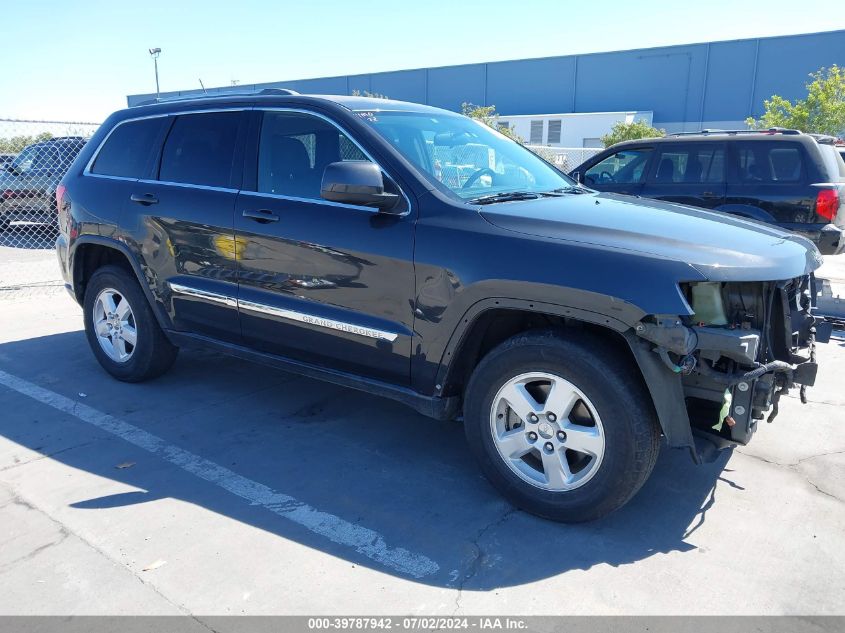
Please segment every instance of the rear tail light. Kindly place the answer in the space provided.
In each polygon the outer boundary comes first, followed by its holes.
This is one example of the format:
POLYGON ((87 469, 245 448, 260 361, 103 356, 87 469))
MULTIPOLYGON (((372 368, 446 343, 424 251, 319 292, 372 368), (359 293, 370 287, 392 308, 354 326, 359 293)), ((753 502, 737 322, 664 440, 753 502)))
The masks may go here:
POLYGON ((59 184, 56 190, 56 194, 57 211, 61 212, 63 199, 66 189, 66 188, 63 184, 59 184))
POLYGON ((839 206, 839 195, 837 190, 833 189, 823 189, 818 192, 816 200, 816 214, 831 222, 836 217, 839 206))

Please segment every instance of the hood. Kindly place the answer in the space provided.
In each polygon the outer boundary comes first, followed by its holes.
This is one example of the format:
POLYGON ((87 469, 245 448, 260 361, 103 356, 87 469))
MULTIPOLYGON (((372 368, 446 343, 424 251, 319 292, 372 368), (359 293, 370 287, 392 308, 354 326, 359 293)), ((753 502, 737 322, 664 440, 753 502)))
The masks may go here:
POLYGON ((502 203, 479 207, 479 213, 490 223, 500 228, 533 236, 631 252, 690 264, 710 281, 760 281, 789 279, 809 273, 822 264, 821 256, 813 244, 805 238, 762 223, 717 212, 647 199, 608 193, 589 193, 502 203))

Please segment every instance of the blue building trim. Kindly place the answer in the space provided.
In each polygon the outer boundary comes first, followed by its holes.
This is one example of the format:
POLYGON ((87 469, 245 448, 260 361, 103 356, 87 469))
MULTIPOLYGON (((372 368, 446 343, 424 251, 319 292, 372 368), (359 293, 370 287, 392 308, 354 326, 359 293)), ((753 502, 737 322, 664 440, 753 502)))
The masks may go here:
MULTIPOLYGON (((325 94, 378 93, 396 99, 419 102, 459 111, 463 102, 495 106, 502 115, 645 110, 653 110, 655 125, 673 128, 735 122, 763 113, 763 101, 775 93, 789 99, 802 98, 809 73, 834 64, 845 66, 845 30, 828 32, 692 44, 630 50, 437 67, 274 82, 208 89, 209 94, 286 86, 303 93, 325 94)), ((154 93, 127 96, 129 106, 154 98, 154 93)), ((200 89, 163 93, 167 96, 202 94, 200 89)))

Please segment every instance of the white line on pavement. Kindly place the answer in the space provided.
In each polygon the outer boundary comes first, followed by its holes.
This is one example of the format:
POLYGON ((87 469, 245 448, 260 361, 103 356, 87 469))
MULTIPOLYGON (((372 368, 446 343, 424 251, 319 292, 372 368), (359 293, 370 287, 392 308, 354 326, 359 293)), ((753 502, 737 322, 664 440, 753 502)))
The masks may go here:
POLYGON ((163 439, 127 422, 0 370, 0 383, 17 392, 112 434, 242 498, 323 536, 335 543, 352 548, 359 553, 399 572, 417 578, 428 576, 440 570, 438 564, 426 556, 412 552, 400 547, 389 547, 379 533, 314 508, 288 495, 277 492, 265 485, 242 476, 216 463, 168 443, 163 439))

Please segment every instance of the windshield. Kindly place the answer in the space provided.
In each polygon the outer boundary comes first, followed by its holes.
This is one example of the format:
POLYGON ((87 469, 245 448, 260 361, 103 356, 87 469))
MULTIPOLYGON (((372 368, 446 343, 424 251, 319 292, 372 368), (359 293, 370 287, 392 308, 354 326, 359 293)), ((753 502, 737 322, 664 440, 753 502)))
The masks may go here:
POLYGON ((22 150, 14 159, 9 167, 13 171, 23 174, 31 171, 55 168, 65 162, 60 154, 57 145, 31 145, 22 150))
POLYGON ((496 132, 486 125, 463 116, 407 112, 362 111, 357 113, 406 158, 439 185, 440 189, 467 200, 500 194, 523 193, 527 194, 551 192, 576 186, 573 181, 519 144, 496 132))

